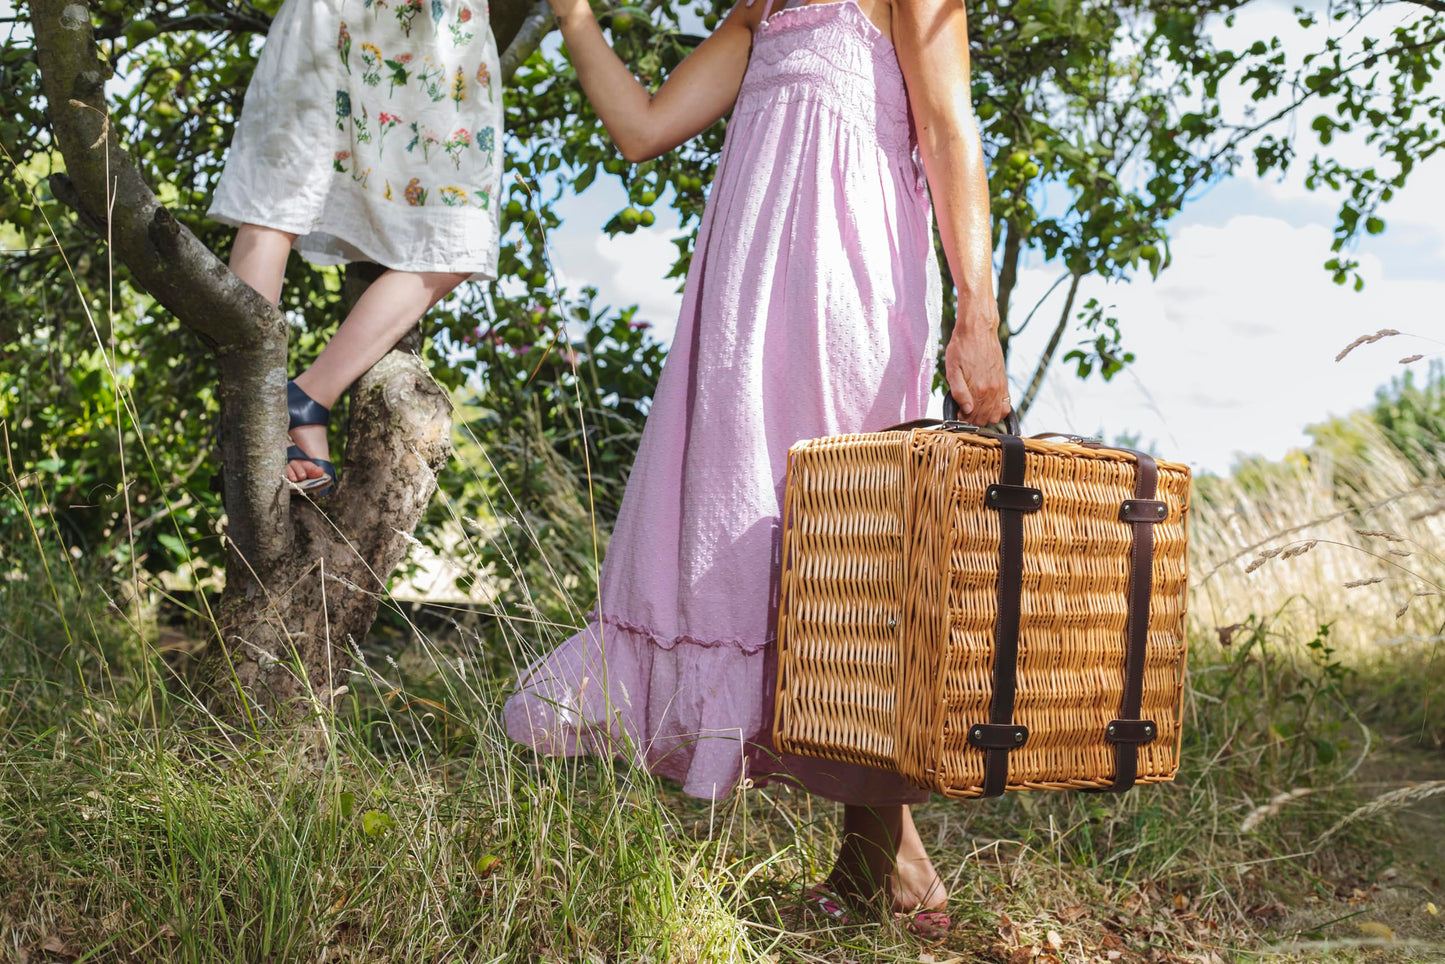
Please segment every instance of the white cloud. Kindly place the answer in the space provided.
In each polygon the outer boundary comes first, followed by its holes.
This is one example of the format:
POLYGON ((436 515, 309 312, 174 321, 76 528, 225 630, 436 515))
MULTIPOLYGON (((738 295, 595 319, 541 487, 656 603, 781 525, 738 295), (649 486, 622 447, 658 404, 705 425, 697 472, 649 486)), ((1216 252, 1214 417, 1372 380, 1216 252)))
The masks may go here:
MULTIPOLYGON (((1115 306, 1128 346, 1139 360, 1111 383, 1078 380, 1069 369, 1054 367, 1030 417, 1028 429, 1137 434, 1164 454, 1210 470, 1226 471, 1237 452, 1276 457, 1305 441, 1304 426, 1369 404, 1376 389, 1403 371, 1397 359, 1416 352, 1439 354, 1445 325, 1445 281, 1393 280, 1378 257, 1362 256, 1366 288, 1360 293, 1334 285, 1320 266, 1321 252, 1329 250, 1329 231, 1321 225, 1294 226, 1282 220, 1247 215, 1234 217, 1221 227, 1197 225, 1182 229, 1174 242, 1175 263, 1159 280, 1080 291, 1115 306), (1413 333, 1361 348, 1337 365, 1333 356, 1355 337, 1387 326, 1413 333)), ((1049 333, 1046 326, 1026 331, 1016 346, 1012 376, 1021 382, 1049 333)), ((1029 304, 1054 279, 1040 271, 1029 271, 1022 281, 1019 302, 1029 304)), ((1066 335, 1065 349, 1077 339, 1066 335)))
POLYGON ((678 256, 678 250, 672 240, 678 232, 655 225, 649 229, 640 229, 631 235, 621 234, 610 238, 600 233, 595 239, 594 248, 598 261, 596 267, 611 279, 609 297, 616 306, 639 305, 639 318, 653 323, 655 336, 670 343, 676 327, 682 299, 678 279, 665 277, 678 256))

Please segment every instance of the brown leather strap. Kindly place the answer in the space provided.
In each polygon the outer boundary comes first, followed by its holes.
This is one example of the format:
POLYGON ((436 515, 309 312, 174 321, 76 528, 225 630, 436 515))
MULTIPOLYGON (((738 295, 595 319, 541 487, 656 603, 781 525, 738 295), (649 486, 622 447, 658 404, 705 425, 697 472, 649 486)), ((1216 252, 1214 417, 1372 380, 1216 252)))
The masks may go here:
POLYGON ((1138 746, 1153 740, 1158 732, 1153 721, 1141 720, 1143 687, 1150 612, 1154 548, 1153 526, 1168 518, 1167 504, 1153 500, 1157 490, 1158 470, 1155 458, 1137 451, 1135 497, 1121 504, 1120 518, 1130 524, 1133 530, 1126 635, 1125 681, 1119 717, 1106 728, 1105 738, 1116 747, 1116 776, 1110 792, 1124 792, 1132 787, 1137 777, 1138 746))
POLYGON ((1023 514, 1042 508, 1042 498, 1038 491, 1025 488, 1026 451, 1023 439, 1003 434, 1000 438, 1002 465, 999 485, 990 487, 993 497, 986 497, 985 504, 999 512, 1000 528, 998 586, 998 615, 996 627, 993 675, 993 690, 989 724, 980 724, 970 728, 969 743, 986 750, 983 797, 1000 796, 1006 789, 1009 750, 1023 745, 1027 738, 1027 730, 1012 723, 1016 688, 1018 641, 1020 625, 1023 565, 1023 514))

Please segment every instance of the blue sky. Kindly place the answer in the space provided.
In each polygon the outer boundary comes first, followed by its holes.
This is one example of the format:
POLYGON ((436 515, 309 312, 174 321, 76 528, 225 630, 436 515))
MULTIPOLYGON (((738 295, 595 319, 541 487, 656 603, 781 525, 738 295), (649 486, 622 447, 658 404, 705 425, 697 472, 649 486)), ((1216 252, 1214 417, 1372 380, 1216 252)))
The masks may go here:
MULTIPOLYGON (((1171 228, 1173 264, 1156 282, 1146 278, 1122 285, 1086 281, 1078 301, 1094 296, 1115 307, 1137 362, 1111 382, 1081 381, 1056 363, 1024 429, 1136 434, 1162 454, 1210 471, 1226 472, 1240 453, 1277 457, 1306 442, 1305 426, 1368 404, 1378 388, 1405 370, 1399 358, 1418 353, 1439 358, 1445 350, 1445 155, 1416 168, 1410 185, 1384 212, 1389 230, 1357 247, 1367 287, 1360 293, 1334 285, 1322 265, 1327 259, 1338 198, 1304 189, 1302 164, 1285 179, 1260 180, 1248 172, 1206 190, 1181 212, 1171 228), (1359 349, 1338 365, 1333 357, 1356 336, 1387 326, 1408 333, 1359 349)), ((660 203, 654 227, 608 239, 599 228, 626 201, 615 177, 581 197, 567 200, 559 209, 565 223, 552 237, 553 259, 566 282, 597 284, 605 302, 639 305, 663 337, 670 337, 680 301, 675 280, 662 277, 673 261, 677 223, 660 203)), ((1217 26, 1220 39, 1237 46, 1258 37, 1280 36, 1288 46, 1300 34, 1288 3, 1252 7, 1229 32, 1217 26)), ((1062 303, 1062 287, 1015 345, 1009 373, 1018 397, 1062 303)), ((1037 260, 1023 269, 1014 304, 1031 307, 1059 274, 1037 260)), ((1358 155, 1360 146, 1337 141, 1337 149, 1358 155)))

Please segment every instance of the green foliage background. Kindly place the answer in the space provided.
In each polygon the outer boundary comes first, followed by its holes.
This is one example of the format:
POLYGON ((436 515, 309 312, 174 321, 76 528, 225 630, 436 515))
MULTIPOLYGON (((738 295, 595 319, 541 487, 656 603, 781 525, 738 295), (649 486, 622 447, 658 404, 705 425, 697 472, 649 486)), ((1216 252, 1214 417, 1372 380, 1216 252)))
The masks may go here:
MULTIPOLYGON (((1358 49, 1345 39, 1370 4, 1333 3, 1325 15, 1300 12, 1319 42, 1307 56, 1288 56, 1276 41, 1237 51, 1217 48, 1206 27, 1246 6, 1241 2, 1014 0, 970 4, 977 109, 990 167, 1004 345, 1034 314, 1009 304, 1021 258, 1042 257, 1068 279, 1156 274, 1169 264, 1168 225, 1194 192, 1251 159, 1264 172, 1308 158, 1312 183, 1344 192, 1333 271, 1347 281, 1351 239, 1385 227, 1379 207, 1441 143, 1442 102, 1435 91, 1445 26, 1438 4, 1407 2, 1400 27, 1358 49), (1318 110, 1306 134, 1289 125, 1224 117, 1219 91, 1231 82, 1281 111, 1275 121, 1318 110), (1314 151, 1345 133, 1366 136, 1382 163, 1350 167, 1314 151)), ((564 55, 551 42, 525 60, 507 87, 507 179, 500 281, 464 289, 425 319, 433 372, 461 402, 462 438, 476 449, 452 467, 420 537, 445 551, 449 519, 485 516, 525 531, 491 561, 497 569, 532 566, 553 551, 576 561, 579 584, 526 602, 560 619, 587 593, 591 540, 577 538, 578 525, 604 534, 617 505, 664 353, 633 308, 597 304, 593 289, 559 290, 547 263, 547 233, 558 226, 557 202, 617 177, 628 200, 604 230, 627 233, 650 224, 659 205, 675 210, 683 228, 671 276, 682 278, 727 126, 722 121, 677 151, 637 166, 621 161, 583 98, 564 55)), ((0 294, 0 418, 11 477, 26 480, 36 511, 73 552, 102 560, 119 588, 138 570, 181 577, 173 586, 206 584, 222 554, 213 438, 216 368, 205 346, 131 285, 127 271, 52 193, 48 178, 64 169, 47 133, 25 3, 18 4, 0 58, 0 239, 6 284, 0 294)), ((98 35, 118 76, 109 85, 112 117, 139 165, 179 219, 223 255, 232 233, 203 217, 276 0, 101 0, 93 5, 98 35)), ((729 4, 664 1, 641 9, 598 6, 616 48, 645 82, 655 84, 691 50, 729 4)), ((1057 319, 1054 346, 1082 377, 1110 377, 1130 361, 1126 327, 1094 301, 1075 307, 1071 293, 1057 319)), ((293 367, 306 365, 340 315, 340 273, 292 260, 282 306, 295 324, 293 367)), ((0 508, 3 544, 18 524, 14 511, 0 508)))

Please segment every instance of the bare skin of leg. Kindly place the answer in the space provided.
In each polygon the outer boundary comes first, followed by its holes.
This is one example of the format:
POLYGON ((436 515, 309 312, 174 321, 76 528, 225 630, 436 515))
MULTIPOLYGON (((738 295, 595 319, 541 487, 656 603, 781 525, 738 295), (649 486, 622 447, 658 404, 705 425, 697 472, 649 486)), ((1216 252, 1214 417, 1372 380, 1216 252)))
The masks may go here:
MULTIPOLYGON (((342 393, 362 374, 376 363, 430 308, 469 276, 462 273, 388 271, 369 286, 315 362, 294 380, 299 387, 324 407, 331 408, 342 393)), ((286 259, 296 235, 247 223, 238 231, 231 258, 231 269, 272 303, 278 303, 286 259)), ((292 429, 291 440, 314 459, 330 458, 325 427, 312 425, 292 429)), ((322 475, 321 467, 307 460, 291 460, 287 467, 287 479, 295 483, 322 475)))
POLYGON ((824 886, 855 907, 880 906, 885 897, 891 910, 905 912, 942 909, 947 905, 947 892, 928 856, 912 818, 911 808, 905 805, 877 807, 845 806, 842 844, 833 869, 824 886))

